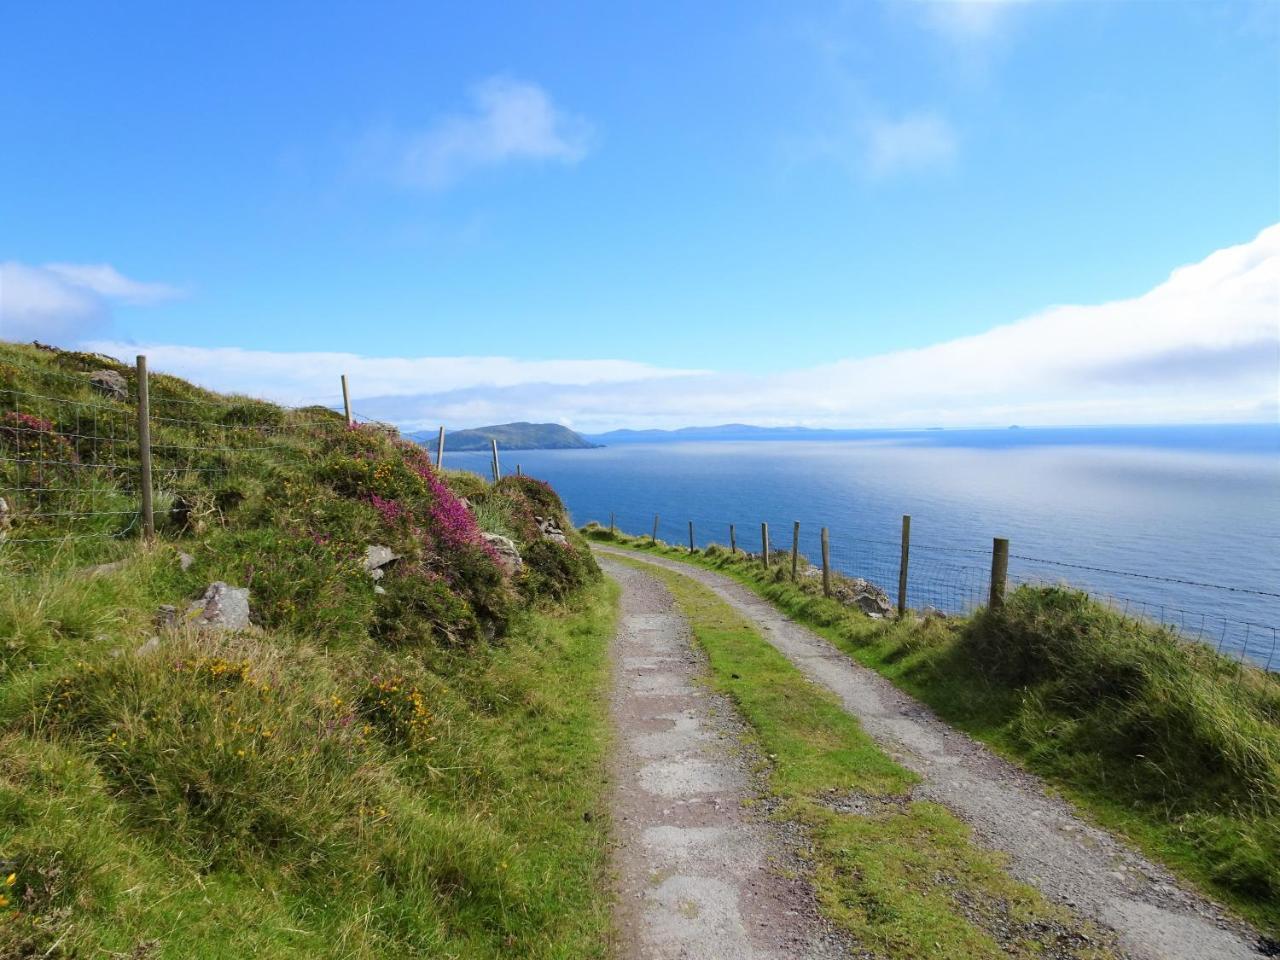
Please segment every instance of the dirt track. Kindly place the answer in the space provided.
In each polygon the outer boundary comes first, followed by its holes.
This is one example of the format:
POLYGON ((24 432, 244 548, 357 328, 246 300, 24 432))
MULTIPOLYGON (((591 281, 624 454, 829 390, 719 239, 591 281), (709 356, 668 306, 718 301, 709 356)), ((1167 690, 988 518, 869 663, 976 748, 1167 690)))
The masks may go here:
POLYGON ((623 585, 622 615, 614 649, 614 693, 611 707, 618 740, 611 767, 616 842, 612 857, 619 884, 615 955, 626 960, 737 960, 844 957, 848 955, 818 915, 809 885, 794 872, 794 837, 750 807, 759 794, 749 750, 742 743, 743 728, 731 704, 696 681, 708 669, 667 589, 652 576, 604 559, 604 568, 623 585))
MULTIPOLYGON (((925 778, 918 795, 943 804, 971 825, 979 842, 1009 854, 1011 874, 1116 931, 1125 952, 1145 960, 1254 960, 1260 956, 1256 935, 1113 836, 1081 820, 1067 803, 1047 795, 1041 782, 940 721, 928 709, 835 649, 824 639, 785 617, 775 607, 729 577, 682 563, 596 545, 597 556, 622 555, 679 572, 709 588, 753 622, 764 636, 809 678, 833 691, 873 738, 896 759, 925 778)), ((624 618, 630 605, 654 603, 653 580, 605 559, 608 571, 624 585, 624 618)), ((661 769, 669 750, 696 749, 677 736, 682 698, 658 708, 674 739, 669 743, 653 741, 646 756, 654 769, 661 769)), ((709 952, 622 954, 639 957, 720 957, 765 955, 713 949, 709 952)), ((632 612, 628 641, 619 640, 625 656, 635 656, 644 647, 632 612)), ((740 827, 731 819, 718 822, 728 843, 740 827)), ((635 738, 622 724, 624 750, 634 749, 635 738)), ((726 786, 725 801, 731 803, 738 787, 726 786)), ((662 681, 644 679, 641 671, 634 681, 641 686, 662 681)), ((796 949, 784 956, 823 956, 796 949)), ((679 698, 699 695, 680 686, 679 698)), ((707 856, 728 859, 723 850, 707 856)), ((698 803, 692 793, 681 803, 698 803)), ((634 830, 624 821, 624 837, 634 830)), ((701 720, 692 729, 706 732, 701 720)))

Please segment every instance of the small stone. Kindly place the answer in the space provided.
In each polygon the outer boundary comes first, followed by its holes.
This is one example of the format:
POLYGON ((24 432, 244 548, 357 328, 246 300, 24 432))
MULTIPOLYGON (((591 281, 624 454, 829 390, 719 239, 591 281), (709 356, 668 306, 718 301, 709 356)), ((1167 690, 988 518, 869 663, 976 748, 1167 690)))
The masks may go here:
POLYGON ((162 629, 176 625, 178 613, 176 606, 167 604, 159 606, 153 619, 157 628, 162 629))
POLYGON ((100 370, 89 374, 89 382, 94 389, 113 400, 124 401, 128 400, 128 384, 124 377, 118 372, 111 370, 100 370))
POLYGON ((179 550, 178 559, 180 569, 185 572, 190 568, 195 561, 193 556, 179 550))
POLYGON ((367 546, 363 569, 375 580, 381 579, 385 572, 384 567, 401 558, 389 548, 384 545, 375 544, 367 546))
POLYGON ((146 656, 160 648, 160 640, 158 636, 153 635, 140 646, 136 649, 136 655, 141 656, 146 656))
POLYGON ((380 585, 375 585, 373 588, 373 592, 378 595, 385 595, 387 592, 385 588, 380 585))

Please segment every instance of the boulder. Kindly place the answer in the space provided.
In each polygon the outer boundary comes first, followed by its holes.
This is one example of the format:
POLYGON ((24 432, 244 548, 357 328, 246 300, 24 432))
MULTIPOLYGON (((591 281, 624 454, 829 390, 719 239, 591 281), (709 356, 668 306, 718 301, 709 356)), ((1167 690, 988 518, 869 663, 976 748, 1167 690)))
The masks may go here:
POLYGON ((482 537, 496 554, 499 562, 507 574, 513 576, 521 572, 524 565, 516 544, 510 538, 494 533, 481 533, 482 537))
POLYGON ((231 631, 246 629, 250 624, 249 589, 230 586, 220 580, 209 585, 202 596, 187 607, 184 620, 202 627, 231 631))
POLYGON ((385 574, 387 566, 399 559, 400 555, 396 554, 388 547, 376 544, 367 546, 364 564, 365 572, 374 580, 380 580, 385 574))
POLYGON ((128 384, 125 378, 118 372, 106 369, 93 372, 89 376, 89 382, 94 389, 113 400, 125 401, 129 398, 128 384))
POLYGON ((855 606, 863 612, 876 618, 888 617, 893 611, 893 606, 885 591, 873 583, 861 578, 838 578, 832 585, 832 596, 841 603, 847 606, 855 606))
POLYGON ((12 510, 5 498, 0 497, 0 542, 3 542, 8 537, 8 532, 12 525, 12 510))
POLYGON ((947 617, 946 613, 930 605, 926 605, 921 611, 921 616, 924 621, 937 620, 945 620, 947 617))

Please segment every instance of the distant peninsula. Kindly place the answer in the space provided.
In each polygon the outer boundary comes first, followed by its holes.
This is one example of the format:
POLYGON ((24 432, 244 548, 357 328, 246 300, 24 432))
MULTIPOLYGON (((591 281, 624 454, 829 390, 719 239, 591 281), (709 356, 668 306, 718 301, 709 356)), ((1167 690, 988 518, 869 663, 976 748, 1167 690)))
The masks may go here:
MULTIPOLYGON (((563 425, 551 423, 516 422, 455 431, 446 433, 445 450, 456 452, 489 450, 492 440, 496 439, 501 450, 537 450, 588 449, 600 446, 563 425)), ((419 443, 430 446, 435 443, 438 435, 430 430, 407 435, 419 443)))

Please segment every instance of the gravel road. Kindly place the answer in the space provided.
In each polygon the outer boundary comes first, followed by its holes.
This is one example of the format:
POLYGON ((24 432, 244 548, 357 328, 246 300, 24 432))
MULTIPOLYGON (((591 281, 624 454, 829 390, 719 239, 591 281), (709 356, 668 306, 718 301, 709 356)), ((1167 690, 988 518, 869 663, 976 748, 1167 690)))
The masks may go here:
MULTIPOLYGON (((812 631, 794 622, 743 585, 722 574, 659 557, 640 555, 597 545, 594 549, 624 586, 624 598, 634 591, 653 591, 631 569, 607 562, 609 555, 625 556, 673 570, 705 585, 754 623, 764 636, 809 678, 831 690, 877 742, 900 763, 921 775, 924 781, 916 795, 941 803, 971 825, 979 842, 1008 854, 1011 874, 1115 931, 1125 952, 1143 960, 1257 960, 1261 955, 1258 934, 1194 892, 1114 836, 1082 820, 1065 801, 1049 796, 1038 778, 995 756, 987 748, 954 730, 878 674, 859 665, 812 631)), ((737 956, 734 952, 643 954, 633 956, 737 956)), ((667 757, 665 745, 649 756, 667 757)), ((626 734, 628 750, 635 739, 626 734)))
POLYGON ((697 681, 709 670, 668 590, 654 577, 602 557, 602 565, 623 587, 621 619, 613 650, 614 687, 611 706, 617 745, 610 765, 616 841, 612 853, 619 905, 615 926, 615 955, 622 960, 777 960, 848 957, 841 940, 820 916, 796 853, 797 838, 782 825, 767 821, 759 804, 761 786, 753 770, 755 758, 743 741, 744 728, 731 703, 697 681))

